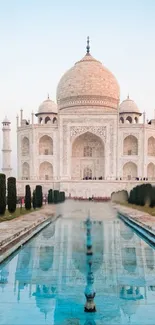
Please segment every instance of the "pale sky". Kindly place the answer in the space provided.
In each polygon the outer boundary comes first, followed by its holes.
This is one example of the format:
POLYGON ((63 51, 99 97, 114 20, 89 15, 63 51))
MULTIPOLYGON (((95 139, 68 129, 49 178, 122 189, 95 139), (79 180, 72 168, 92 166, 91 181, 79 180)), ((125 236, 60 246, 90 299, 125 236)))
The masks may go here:
MULTIPOLYGON (((155 17, 155 0, 149 0, 64 0, 0 0, 0 98, 1 122, 6 114, 12 123, 11 139, 12 143, 12 166, 16 171, 16 116, 23 107, 25 117, 29 118, 32 110, 36 112, 40 103, 47 97, 47 92, 55 101, 56 89, 59 80, 63 73, 85 54, 86 38, 89 34, 91 42, 91 54, 102 62, 116 77, 119 83, 121 91, 121 100, 125 99, 128 93, 135 101, 143 113, 144 109, 148 118, 154 117, 155 101, 155 17)), ((0 149, 2 146, 2 131, 0 141, 0 149)))

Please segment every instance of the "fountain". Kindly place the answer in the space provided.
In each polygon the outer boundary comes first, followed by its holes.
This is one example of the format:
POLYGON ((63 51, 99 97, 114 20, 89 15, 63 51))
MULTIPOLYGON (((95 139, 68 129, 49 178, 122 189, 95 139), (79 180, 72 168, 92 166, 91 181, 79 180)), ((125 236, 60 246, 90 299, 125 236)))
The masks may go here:
POLYGON ((86 221, 86 228, 87 232, 86 243, 87 252, 86 250, 87 260, 87 284, 85 290, 86 303, 85 306, 84 311, 90 313, 96 312, 96 307, 94 302, 94 298, 96 293, 94 287, 94 277, 92 269, 93 254, 92 245, 92 237, 91 235, 92 223, 89 216, 88 217, 86 221))

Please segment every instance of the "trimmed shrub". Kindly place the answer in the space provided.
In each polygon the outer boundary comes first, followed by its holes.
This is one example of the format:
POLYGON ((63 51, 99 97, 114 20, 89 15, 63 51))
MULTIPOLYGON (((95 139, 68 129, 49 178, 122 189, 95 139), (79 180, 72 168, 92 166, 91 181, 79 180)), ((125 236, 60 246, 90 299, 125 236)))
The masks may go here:
POLYGON ((6 178, 5 174, 0 174, 0 215, 4 215, 6 210, 6 178))
POLYGON ((25 190, 25 208, 26 210, 30 210, 31 208, 31 190, 30 185, 26 185, 25 190))
POLYGON ((54 203, 53 202, 53 191, 51 188, 48 192, 48 204, 54 203))
POLYGON ((152 187, 151 195, 150 200, 150 206, 151 208, 155 207, 155 187, 152 187))
POLYGON ((64 202, 65 200, 65 192, 61 191, 59 193, 59 202, 64 202))
POLYGON ((53 192, 53 196, 54 202, 55 204, 59 203, 59 191, 58 190, 54 190, 53 192))
POLYGON ((7 187, 7 197, 8 209, 10 213, 14 213, 16 210, 17 195, 16 190, 16 178, 12 177, 10 177, 8 178, 7 187))
POLYGON ((36 206, 37 208, 41 208, 43 204, 43 199, 42 186, 41 185, 37 185, 36 188, 35 192, 36 194, 36 206))
POLYGON ((37 205, 35 204, 37 203, 36 200, 36 191, 34 189, 33 194, 32 201, 33 209, 36 209, 37 205))
POLYGON ((154 190, 151 184, 143 184, 135 187, 131 190, 128 201, 129 203, 142 206, 147 205, 145 204, 149 205, 153 207, 154 203, 153 202, 155 195, 154 190))

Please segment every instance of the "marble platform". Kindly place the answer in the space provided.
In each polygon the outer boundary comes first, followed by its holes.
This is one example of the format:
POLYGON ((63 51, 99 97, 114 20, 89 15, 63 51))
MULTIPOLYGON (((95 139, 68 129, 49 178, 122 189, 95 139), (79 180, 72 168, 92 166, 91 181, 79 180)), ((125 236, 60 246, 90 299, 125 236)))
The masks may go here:
POLYGON ((45 205, 43 208, 37 211, 34 211, 25 215, 18 217, 9 221, 1 222, 0 225, 0 263, 22 245, 32 237, 56 218, 55 206, 53 205, 45 205))

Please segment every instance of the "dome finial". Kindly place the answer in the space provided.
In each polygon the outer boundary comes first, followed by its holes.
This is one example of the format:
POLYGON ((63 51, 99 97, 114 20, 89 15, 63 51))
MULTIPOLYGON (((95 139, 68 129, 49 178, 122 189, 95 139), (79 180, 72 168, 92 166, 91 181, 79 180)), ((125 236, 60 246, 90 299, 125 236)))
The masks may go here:
POLYGON ((48 100, 49 98, 49 92, 47 98, 48 100))
POLYGON ((87 55, 91 54, 90 53, 90 40, 88 35, 87 40, 87 47, 86 45, 87 55))
POLYGON ((128 92, 127 99, 130 99, 129 94, 128 92))

